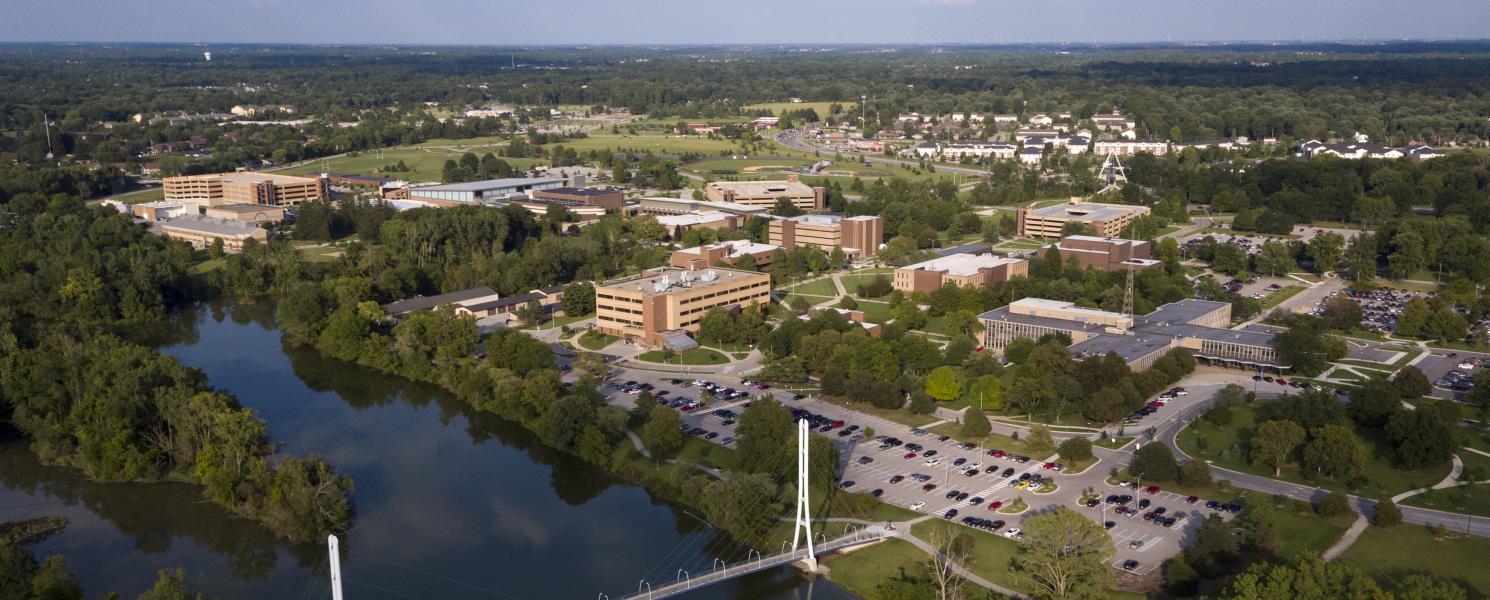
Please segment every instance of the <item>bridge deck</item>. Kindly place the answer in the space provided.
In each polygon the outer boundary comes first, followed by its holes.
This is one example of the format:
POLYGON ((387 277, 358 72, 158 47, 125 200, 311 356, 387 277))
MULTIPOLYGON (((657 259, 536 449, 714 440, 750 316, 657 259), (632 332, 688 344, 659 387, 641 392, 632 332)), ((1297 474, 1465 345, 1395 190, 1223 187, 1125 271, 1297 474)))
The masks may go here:
MULTIPOLYGON (((802 560, 809 556, 806 547, 793 551, 776 554, 745 561, 706 573, 701 573, 696 576, 686 575, 671 583, 656 588, 648 589, 644 586, 635 593, 622 597, 617 600, 660 600, 715 583, 802 560)), ((819 555, 847 547, 896 536, 896 532, 877 527, 871 527, 827 542, 814 547, 815 553, 819 555)))

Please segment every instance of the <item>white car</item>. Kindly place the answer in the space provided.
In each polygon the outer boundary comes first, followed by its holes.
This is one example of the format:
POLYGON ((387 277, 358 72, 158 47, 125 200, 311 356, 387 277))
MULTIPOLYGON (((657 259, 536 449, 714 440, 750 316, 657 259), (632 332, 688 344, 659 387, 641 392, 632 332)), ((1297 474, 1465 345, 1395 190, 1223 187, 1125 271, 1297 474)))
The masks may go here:
POLYGON ((1008 529, 1002 534, 1007 538, 1014 539, 1021 535, 1021 530, 1017 528, 1012 527, 1008 529))
POLYGON ((910 510, 915 511, 919 511, 927 504, 923 501, 916 501, 909 506, 910 510))
POLYGON ((1189 395, 1189 391, 1179 390, 1181 391, 1177 391, 1173 392, 1176 396, 1184 396, 1189 395))
POLYGON ((1457 365, 1457 369, 1469 371, 1473 369, 1474 365, 1468 362, 1462 362, 1457 365))
POLYGON ((934 466, 940 463, 942 461, 938 458, 932 458, 925 461, 923 465, 930 466, 934 466))
POLYGON ((973 470, 977 470, 984 466, 984 463, 980 461, 968 465, 967 469, 973 470))

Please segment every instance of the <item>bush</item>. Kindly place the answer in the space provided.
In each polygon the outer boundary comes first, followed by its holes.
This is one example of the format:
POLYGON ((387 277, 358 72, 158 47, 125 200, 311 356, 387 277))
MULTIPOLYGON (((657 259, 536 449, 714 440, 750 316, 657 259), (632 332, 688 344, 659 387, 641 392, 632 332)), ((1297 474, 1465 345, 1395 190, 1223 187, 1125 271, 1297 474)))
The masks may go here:
POLYGON ((1375 504, 1371 520, 1371 524, 1378 527, 1389 528, 1397 525, 1402 522, 1402 514, 1400 509, 1390 498, 1386 498, 1379 501, 1375 504))
POLYGON ((1331 518, 1345 515, 1351 512, 1348 496, 1342 492, 1336 491, 1331 491, 1315 506, 1316 513, 1322 517, 1331 518))
POLYGON ((1082 461, 1089 460, 1093 457, 1092 444, 1089 440, 1083 437, 1073 437, 1061 443, 1058 449, 1059 454, 1062 459, 1070 461, 1082 461))
POLYGON ((1178 480, 1182 485, 1200 487, 1209 486, 1212 482, 1208 465, 1204 462, 1200 460, 1190 460, 1183 464, 1180 469, 1178 480))

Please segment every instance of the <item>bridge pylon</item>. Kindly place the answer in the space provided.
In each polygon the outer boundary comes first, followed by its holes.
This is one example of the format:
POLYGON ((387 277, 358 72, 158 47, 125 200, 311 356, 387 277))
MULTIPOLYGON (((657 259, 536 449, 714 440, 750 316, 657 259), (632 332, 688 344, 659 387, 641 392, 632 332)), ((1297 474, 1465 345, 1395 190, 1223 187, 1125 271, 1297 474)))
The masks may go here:
POLYGON ((797 479, 797 505, 794 528, 792 551, 796 552, 799 546, 799 541, 805 539, 807 554, 802 560, 809 572, 817 572, 818 567, 815 555, 813 536, 811 528, 811 506, 809 500, 809 458, 810 432, 807 420, 798 420, 797 479))

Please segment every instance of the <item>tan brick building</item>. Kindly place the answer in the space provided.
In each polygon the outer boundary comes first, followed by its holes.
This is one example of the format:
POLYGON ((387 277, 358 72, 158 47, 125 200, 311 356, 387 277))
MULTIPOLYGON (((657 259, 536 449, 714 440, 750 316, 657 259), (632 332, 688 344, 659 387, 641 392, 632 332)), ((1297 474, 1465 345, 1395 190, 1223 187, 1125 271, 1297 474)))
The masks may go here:
POLYGON ((842 217, 830 215, 805 215, 797 217, 773 219, 769 225, 769 243, 788 249, 804 246, 814 247, 829 253, 836 247, 842 248, 849 256, 857 259, 873 255, 878 251, 883 235, 883 220, 877 216, 842 217))
POLYGON ((159 233, 171 238, 189 242, 197 249, 209 248, 214 240, 222 238, 226 251, 241 251, 244 242, 248 239, 255 239, 262 243, 267 241, 267 231, 251 223, 214 219, 197 215, 185 215, 151 223, 159 233))
POLYGON ((748 240, 734 240, 673 251, 670 260, 670 265, 676 268, 701 270, 723 263, 734 265, 747 255, 751 256, 757 270, 767 271, 774 260, 774 252, 780 248, 774 245, 754 243, 748 240))
POLYGON ((798 208, 806 211, 821 210, 826 204, 826 189, 822 187, 812 187, 802 183, 796 175, 790 175, 786 181, 772 180, 762 181, 716 182, 705 185, 706 198, 711 201, 736 203, 756 207, 771 208, 775 206, 779 198, 787 198, 798 208))
POLYGON ((1086 202, 1079 198, 1072 198, 1069 203, 1035 209, 1021 208, 1017 210, 1017 235, 1027 237, 1059 238, 1062 228, 1069 222, 1090 223, 1100 237, 1121 237, 1126 227, 1138 217, 1150 214, 1150 209, 1145 206, 1093 203, 1086 202))
POLYGON ((949 284, 954 284, 960 287, 972 287, 987 286, 1007 281, 1014 277, 1024 277, 1028 275, 1028 262, 1023 259, 1008 258, 991 254, 955 254, 897 268, 893 280, 894 288, 904 293, 922 292, 929 293, 949 284))
POLYGON ((695 271, 666 267, 647 271, 640 275, 606 282, 596 287, 597 329, 603 333, 617 336, 648 346, 661 346, 668 334, 678 332, 695 333, 704 314, 713 307, 746 308, 767 304, 770 300, 771 282, 769 274, 721 268, 695 271))
POLYGON ((204 213, 207 217, 224 220, 245 222, 258 224, 267 223, 277 223, 283 220, 285 216, 285 211, 283 207, 257 204, 230 204, 206 208, 204 213))
POLYGON ((1150 259, 1151 244, 1146 241, 1077 235, 1064 238, 1053 244, 1049 244, 1038 249, 1036 254, 1042 259, 1053 249, 1058 250, 1063 261, 1069 261, 1072 256, 1076 257, 1080 267, 1084 269, 1090 267, 1105 271, 1113 271, 1129 269, 1142 270, 1159 266, 1162 262, 1150 259))
POLYGON ((624 193, 618 189, 584 188, 563 187, 559 188, 536 190, 530 194, 532 198, 540 200, 554 200, 604 208, 608 212, 619 211, 623 209, 625 201, 624 193))
POLYGON ((304 177, 255 172, 239 172, 163 178, 165 200, 184 202, 208 207, 232 204, 254 204, 278 206, 291 206, 318 199, 330 199, 329 179, 322 177, 304 177))

